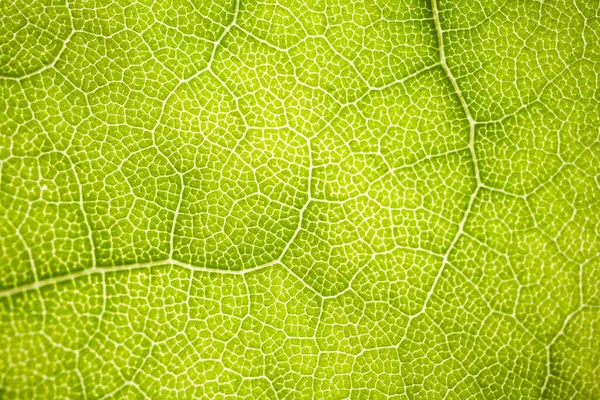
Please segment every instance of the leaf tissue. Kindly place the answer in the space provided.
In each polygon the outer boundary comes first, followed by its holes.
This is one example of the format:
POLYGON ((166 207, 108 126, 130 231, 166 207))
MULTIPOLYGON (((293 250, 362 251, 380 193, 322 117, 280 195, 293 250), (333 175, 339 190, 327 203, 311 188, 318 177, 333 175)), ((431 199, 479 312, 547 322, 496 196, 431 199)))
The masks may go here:
POLYGON ((600 399, 600 3, 592 0, 0 0, 0 399, 600 399))

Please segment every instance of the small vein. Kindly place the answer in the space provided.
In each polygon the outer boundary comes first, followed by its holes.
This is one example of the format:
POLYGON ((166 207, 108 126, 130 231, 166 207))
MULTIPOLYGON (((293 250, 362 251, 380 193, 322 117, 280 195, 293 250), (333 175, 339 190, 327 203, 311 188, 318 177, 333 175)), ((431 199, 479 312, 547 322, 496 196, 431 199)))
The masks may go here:
POLYGON ((35 70, 31 71, 19 76, 13 76, 0 74, 0 80, 18 81, 18 82, 37 75, 47 70, 54 68, 61 58, 63 54, 66 50, 70 41, 73 37, 78 31, 75 28, 71 9, 69 7, 69 2, 65 1, 65 6, 67 10, 71 27, 71 30, 69 34, 64 40, 62 46, 53 60, 53 61, 35 70))
POLYGON ((138 270, 150 269, 155 267, 174 266, 185 268, 191 271, 196 271, 204 273, 211 273, 225 275, 244 275, 256 272, 281 263, 275 260, 250 268, 239 270, 231 270, 203 267, 201 267, 171 259, 154 261, 144 263, 130 264, 125 264, 117 266, 96 267, 81 270, 71 273, 54 277, 7 289, 0 292, 0 298, 6 298, 18 294, 34 290, 38 290, 46 287, 63 283, 69 281, 73 281, 80 278, 99 274, 103 275, 108 273, 119 272, 130 272, 138 270))
POLYGON ((466 101, 458 85, 456 80, 448 66, 446 59, 443 37, 443 31, 440 22, 437 0, 431 0, 431 5, 434 23, 436 30, 439 48, 440 63, 452 86, 459 100, 469 124, 469 143, 468 147, 471 155, 476 183, 476 187, 472 193, 464 214, 460 222, 456 233, 452 241, 443 255, 443 261, 441 266, 437 273, 433 283, 426 296, 422 309, 411 317, 411 319, 416 317, 424 313, 431 298, 446 267, 449 263, 449 257, 456 244, 463 233, 465 224, 482 185, 479 172, 475 147, 475 121, 470 111, 466 101))

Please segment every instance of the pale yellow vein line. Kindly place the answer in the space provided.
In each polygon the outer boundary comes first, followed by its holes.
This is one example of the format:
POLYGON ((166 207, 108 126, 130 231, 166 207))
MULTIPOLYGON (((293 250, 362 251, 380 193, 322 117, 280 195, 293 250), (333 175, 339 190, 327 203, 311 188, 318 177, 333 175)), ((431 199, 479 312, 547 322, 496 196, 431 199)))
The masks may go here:
POLYGON ((464 112, 469 123, 469 147, 473 161, 475 175, 478 187, 481 186, 481 182, 475 149, 475 126, 476 122, 471 113, 467 103, 454 76, 449 68, 447 63, 443 38, 443 31, 441 27, 437 5, 437 0, 431 0, 432 9, 434 22, 436 29, 439 46, 439 51, 440 63, 452 85, 453 89, 457 96, 464 112))
POLYGON ((476 187, 471 195, 465 212, 459 224, 457 232, 443 256, 444 260, 425 299, 422 309, 416 314, 411 317, 413 318, 425 312, 427 306, 449 261, 449 257, 456 244, 463 233, 466 222, 481 187, 481 183, 475 148, 475 121, 470 111, 466 101, 458 85, 456 80, 448 66, 446 58, 443 37, 443 32, 439 18, 439 12, 437 4, 437 0, 431 0, 432 13, 437 35, 439 50, 440 63, 452 86, 459 100, 469 124, 469 150, 471 155, 476 183, 476 187))
POLYGON ((152 262, 101 267, 90 268, 55 277, 53 277, 0 291, 0 298, 6 298, 18 294, 46 287, 63 283, 98 274, 105 274, 121 272, 130 272, 145 269, 150 269, 155 267, 174 266, 188 269, 193 271, 226 275, 243 275, 259 271, 270 267, 279 264, 279 261, 275 260, 250 268, 239 270, 227 270, 195 266, 190 264, 175 260, 163 260, 152 262))

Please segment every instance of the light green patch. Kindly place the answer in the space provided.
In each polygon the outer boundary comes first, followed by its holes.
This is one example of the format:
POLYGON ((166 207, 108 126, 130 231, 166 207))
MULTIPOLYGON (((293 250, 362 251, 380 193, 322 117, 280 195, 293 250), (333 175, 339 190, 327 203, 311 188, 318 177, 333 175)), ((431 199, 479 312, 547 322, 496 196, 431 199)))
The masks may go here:
POLYGON ((308 0, 138 0, 8 0, 0 3, 0 398, 15 399, 482 399, 600 399, 600 49, 600 10, 597 2, 586 0, 503 1, 477 0, 308 0))

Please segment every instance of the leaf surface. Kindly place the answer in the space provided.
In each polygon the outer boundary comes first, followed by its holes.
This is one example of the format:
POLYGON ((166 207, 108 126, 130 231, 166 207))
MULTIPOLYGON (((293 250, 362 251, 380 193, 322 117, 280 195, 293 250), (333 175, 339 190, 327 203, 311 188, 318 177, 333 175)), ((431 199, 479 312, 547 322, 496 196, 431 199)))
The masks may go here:
POLYGON ((11 0, 0 3, 0 398, 113 399, 385 399, 600 399, 600 9, 597 1, 404 0, 400 1, 200 0, 131 1, 11 0))

